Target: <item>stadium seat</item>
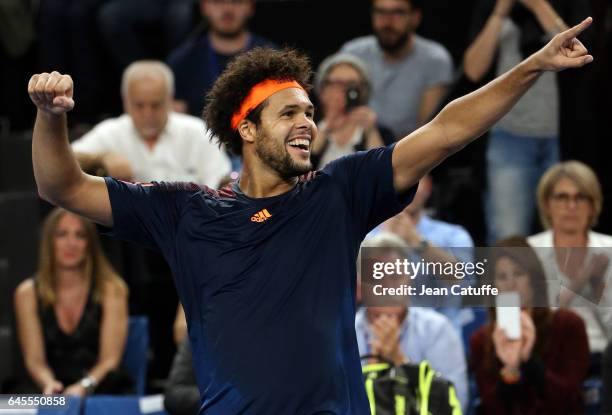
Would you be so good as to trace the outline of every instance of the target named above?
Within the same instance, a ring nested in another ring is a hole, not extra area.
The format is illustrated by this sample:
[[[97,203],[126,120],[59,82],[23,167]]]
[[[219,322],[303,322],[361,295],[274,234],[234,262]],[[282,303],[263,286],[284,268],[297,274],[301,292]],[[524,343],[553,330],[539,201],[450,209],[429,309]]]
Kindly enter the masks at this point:
[[[168,415],[163,408],[163,395],[141,396],[125,396],[96,395],[86,398],[84,408],[84,415],[153,415]]]
[[[480,398],[477,384],[473,374],[468,375],[469,396],[468,399],[468,405],[466,411],[466,415],[475,415],[479,413],[481,402]]]
[[[596,377],[592,377],[587,379],[583,382],[583,389],[585,408],[585,415],[597,415],[601,414],[601,407],[602,391],[603,387],[601,379]]]
[[[128,335],[123,358],[122,365],[133,378],[136,392],[139,395],[144,395],[145,393],[147,370],[147,360],[149,344],[149,330],[148,318],[144,316],[131,316],[129,319]]]
[[[475,331],[482,327],[487,322],[488,316],[487,308],[483,307],[472,307],[470,308],[464,308],[461,310],[462,316],[462,338],[467,361],[469,362],[470,354],[470,340]]]

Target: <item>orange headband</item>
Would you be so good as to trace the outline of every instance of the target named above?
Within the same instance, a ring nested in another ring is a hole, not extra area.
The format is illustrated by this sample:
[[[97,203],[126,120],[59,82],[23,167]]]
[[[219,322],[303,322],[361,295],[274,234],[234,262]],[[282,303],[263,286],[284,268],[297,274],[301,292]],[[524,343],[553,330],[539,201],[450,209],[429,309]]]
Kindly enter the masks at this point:
[[[298,88],[304,90],[304,89],[296,80],[286,81],[267,79],[253,86],[247,96],[243,101],[239,109],[232,115],[231,124],[232,129],[236,130],[239,124],[248,114],[269,97],[279,91],[289,88]]]

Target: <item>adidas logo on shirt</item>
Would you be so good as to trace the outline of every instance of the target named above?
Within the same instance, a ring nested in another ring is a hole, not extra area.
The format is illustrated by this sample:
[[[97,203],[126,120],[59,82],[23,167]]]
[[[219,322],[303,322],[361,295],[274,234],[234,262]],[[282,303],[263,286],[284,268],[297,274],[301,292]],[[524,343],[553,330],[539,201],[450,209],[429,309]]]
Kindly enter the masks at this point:
[[[252,216],[251,219],[252,222],[258,222],[260,223],[265,221],[273,215],[269,213],[267,209],[263,209]]]

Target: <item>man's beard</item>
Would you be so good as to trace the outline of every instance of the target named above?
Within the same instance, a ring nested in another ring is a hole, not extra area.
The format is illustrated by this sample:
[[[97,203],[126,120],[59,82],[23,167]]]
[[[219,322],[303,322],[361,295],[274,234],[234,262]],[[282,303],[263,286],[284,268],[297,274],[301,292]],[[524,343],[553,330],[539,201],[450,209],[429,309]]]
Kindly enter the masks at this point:
[[[273,140],[258,132],[256,140],[255,151],[257,155],[266,165],[279,174],[284,181],[307,173],[312,170],[312,166],[311,162],[300,164],[296,163],[291,157],[285,146],[286,139],[280,144]]]
[[[384,35],[380,32],[390,33],[388,29],[383,31],[376,31],[375,34],[378,43],[381,48],[386,52],[392,55],[400,51],[406,44],[411,34],[410,30],[400,33],[394,31],[393,36]]]
[[[228,40],[232,40],[237,38],[243,34],[246,29],[246,24],[244,24],[233,30],[223,30],[218,28],[212,27],[211,28],[211,29],[215,34],[221,38]]]

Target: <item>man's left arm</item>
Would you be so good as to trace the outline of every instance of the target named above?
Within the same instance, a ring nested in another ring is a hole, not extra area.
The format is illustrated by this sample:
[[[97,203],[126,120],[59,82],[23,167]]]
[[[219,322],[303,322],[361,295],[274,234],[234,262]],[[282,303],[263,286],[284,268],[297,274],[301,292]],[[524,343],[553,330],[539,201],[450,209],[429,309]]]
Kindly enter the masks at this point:
[[[560,71],[564,69],[581,67],[591,62],[593,58],[582,44],[576,37],[591,24],[592,19],[588,18],[579,24],[557,35],[543,48],[503,75],[481,88],[450,103],[430,122],[399,141],[395,147],[392,159],[395,191],[400,193],[407,190],[428,172],[445,159],[479,137],[508,112],[544,71]]]

